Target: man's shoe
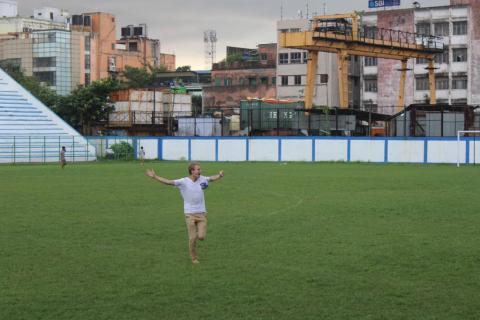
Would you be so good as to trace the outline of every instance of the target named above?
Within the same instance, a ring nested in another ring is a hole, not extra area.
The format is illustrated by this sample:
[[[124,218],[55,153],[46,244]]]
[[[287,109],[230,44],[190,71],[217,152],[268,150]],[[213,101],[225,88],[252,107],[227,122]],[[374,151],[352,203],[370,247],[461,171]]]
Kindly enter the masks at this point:
[[[200,263],[198,259],[193,259],[192,262],[194,264],[199,264]]]

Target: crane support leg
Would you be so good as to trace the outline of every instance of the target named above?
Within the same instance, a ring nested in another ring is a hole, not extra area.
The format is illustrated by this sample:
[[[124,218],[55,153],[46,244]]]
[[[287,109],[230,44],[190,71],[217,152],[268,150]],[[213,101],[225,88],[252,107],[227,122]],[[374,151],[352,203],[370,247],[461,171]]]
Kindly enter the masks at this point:
[[[434,61],[433,59],[429,59],[429,64],[428,68],[429,74],[429,80],[430,100],[430,104],[436,104],[436,89],[435,72]]]
[[[312,109],[313,103],[313,96],[316,83],[317,64],[318,60],[318,51],[308,51],[307,72],[307,81],[305,89],[305,109]]]
[[[345,50],[340,50],[337,54],[338,74],[340,98],[340,108],[348,108],[348,102],[349,98],[348,91],[348,54]]]
[[[401,67],[400,71],[401,71],[400,83],[399,94],[396,112],[400,112],[405,106],[405,84],[406,80],[407,64],[407,60],[402,60],[401,63]]]

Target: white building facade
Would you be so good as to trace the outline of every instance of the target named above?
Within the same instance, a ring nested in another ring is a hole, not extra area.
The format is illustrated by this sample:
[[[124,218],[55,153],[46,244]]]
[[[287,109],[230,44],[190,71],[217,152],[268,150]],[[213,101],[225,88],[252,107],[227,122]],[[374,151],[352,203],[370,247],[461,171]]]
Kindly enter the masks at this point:
[[[17,16],[18,12],[18,6],[17,1],[11,0],[0,0],[0,17],[13,17]]]
[[[394,10],[389,10],[367,13],[361,17],[363,28],[383,28],[432,35],[442,37],[445,47],[444,53],[436,54],[435,59],[436,93],[437,103],[460,104],[467,104],[476,105],[480,104],[480,40],[479,29],[474,19],[480,13],[477,7],[463,1],[461,5],[452,0],[453,5],[445,6]],[[395,113],[398,96],[401,62],[394,60],[379,59],[363,57],[362,61],[361,102],[364,109],[370,106],[378,107],[379,112],[391,114]],[[409,59],[405,90],[405,106],[415,103],[426,103],[430,102],[427,61],[423,59]]]

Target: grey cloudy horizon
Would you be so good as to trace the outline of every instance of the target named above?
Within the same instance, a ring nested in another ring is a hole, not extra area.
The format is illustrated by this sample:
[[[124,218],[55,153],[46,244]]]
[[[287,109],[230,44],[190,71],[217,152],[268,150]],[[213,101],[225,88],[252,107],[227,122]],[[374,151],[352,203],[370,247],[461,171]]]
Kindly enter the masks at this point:
[[[283,19],[296,19],[301,13],[305,18],[307,10],[307,3],[310,16],[315,13],[322,14],[324,10],[324,2],[327,14],[341,13],[356,11],[368,10],[368,0],[332,0],[320,1],[268,0],[258,1],[248,0],[232,2],[227,0],[179,0],[175,1],[153,0],[139,0],[135,1],[117,0],[84,0],[80,1],[66,0],[18,0],[18,11],[20,16],[32,16],[34,8],[51,7],[63,9],[72,14],[91,12],[107,12],[115,15],[117,26],[117,37],[119,37],[120,28],[127,25],[146,23],[149,37],[160,40],[162,53],[172,53],[176,55],[176,66],[189,65],[195,70],[205,69],[204,60],[203,30],[216,29],[218,39],[217,48],[217,61],[225,57],[226,46],[247,47],[253,48],[259,44],[276,42],[276,23],[280,18],[283,11]],[[423,7],[445,5],[449,4],[449,0],[417,0]],[[402,8],[411,7],[413,0],[407,1],[402,0]]]

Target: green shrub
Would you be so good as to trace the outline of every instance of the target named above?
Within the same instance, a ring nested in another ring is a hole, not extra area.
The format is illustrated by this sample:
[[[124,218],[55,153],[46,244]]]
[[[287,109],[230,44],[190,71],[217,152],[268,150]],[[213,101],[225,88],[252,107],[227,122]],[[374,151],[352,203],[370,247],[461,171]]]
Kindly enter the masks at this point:
[[[110,148],[113,152],[113,155],[114,159],[128,160],[132,160],[134,157],[134,149],[132,145],[124,141],[117,143],[110,146]]]

